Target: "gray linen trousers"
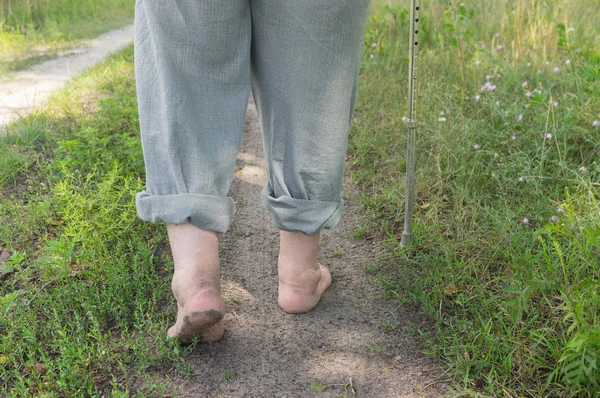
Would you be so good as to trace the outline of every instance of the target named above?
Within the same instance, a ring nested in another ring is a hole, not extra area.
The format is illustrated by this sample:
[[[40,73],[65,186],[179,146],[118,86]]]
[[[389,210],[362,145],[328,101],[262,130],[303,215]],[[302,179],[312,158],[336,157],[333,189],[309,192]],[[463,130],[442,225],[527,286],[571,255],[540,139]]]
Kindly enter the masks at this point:
[[[339,224],[342,212],[342,179],[349,127],[354,113],[364,33],[370,0],[136,0],[134,47],[136,80],[142,144],[146,174],[145,190],[136,194],[136,206],[139,218],[146,221],[174,224],[190,223],[201,229],[224,232],[229,228],[234,212],[234,201],[228,197],[244,127],[250,89],[254,99],[262,133],[268,180],[262,192],[263,203],[278,228],[287,231],[299,231],[311,235]]]

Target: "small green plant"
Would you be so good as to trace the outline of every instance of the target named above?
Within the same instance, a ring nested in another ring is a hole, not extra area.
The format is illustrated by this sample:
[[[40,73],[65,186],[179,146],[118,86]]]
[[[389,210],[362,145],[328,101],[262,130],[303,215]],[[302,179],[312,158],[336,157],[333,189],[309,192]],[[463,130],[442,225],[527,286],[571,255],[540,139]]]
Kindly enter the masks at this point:
[[[354,397],[356,393],[352,377],[347,383],[341,383],[329,384],[325,385],[319,382],[314,382],[311,386],[311,390],[319,392],[322,392],[329,388],[333,388],[340,387],[344,389],[344,394],[337,397],[340,398],[347,398],[351,393]]]
[[[225,370],[225,371],[223,376],[225,380],[231,380],[233,377],[233,371],[230,369]]]
[[[186,360],[182,358],[180,358],[180,360],[176,362],[176,366],[175,366],[179,374],[183,376],[189,376],[187,377],[193,376],[194,372],[193,371],[193,366],[191,362]]]
[[[369,345],[365,345],[365,348],[370,351],[378,353],[383,351],[385,349],[376,344],[373,344]]]
[[[353,238],[358,240],[363,239],[367,236],[368,229],[367,224],[363,222],[358,225],[353,232],[352,235]]]
[[[344,253],[343,249],[340,248],[331,253],[331,257],[334,258],[342,258],[344,254]]]
[[[311,389],[314,391],[316,391],[320,392],[324,391],[326,387],[320,383],[318,382],[316,382],[311,385]]]
[[[397,321],[395,320],[386,320],[384,321],[380,321],[379,324],[382,329],[386,332],[388,332],[388,333],[396,330],[398,326]]]

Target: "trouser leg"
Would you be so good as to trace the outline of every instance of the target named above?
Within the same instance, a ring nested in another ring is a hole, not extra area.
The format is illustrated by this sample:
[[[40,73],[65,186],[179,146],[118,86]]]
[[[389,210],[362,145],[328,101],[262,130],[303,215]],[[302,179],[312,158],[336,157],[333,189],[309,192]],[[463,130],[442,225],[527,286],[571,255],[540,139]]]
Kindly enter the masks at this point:
[[[342,211],[341,187],[349,126],[354,112],[364,33],[370,0],[335,1],[313,0],[250,0],[253,29],[251,60],[251,85],[263,134],[264,150],[267,166],[267,182],[262,195],[264,205],[269,211],[275,223],[281,230],[302,232],[310,236],[325,228],[331,228],[339,223]]]
[[[232,199],[228,195],[244,125],[250,88],[250,58],[251,30],[250,6],[248,0],[137,0],[136,5],[134,49],[136,79],[142,144],[146,171],[146,189],[136,194],[136,205],[139,217],[146,221],[176,224],[188,222],[202,229],[225,232],[230,224],[234,207]]]

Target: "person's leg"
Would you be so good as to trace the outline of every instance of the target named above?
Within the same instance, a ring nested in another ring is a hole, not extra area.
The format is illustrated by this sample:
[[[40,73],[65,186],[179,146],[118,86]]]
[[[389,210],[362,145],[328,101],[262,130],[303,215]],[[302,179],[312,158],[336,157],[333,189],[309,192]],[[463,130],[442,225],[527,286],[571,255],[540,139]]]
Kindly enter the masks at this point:
[[[146,173],[146,189],[135,196],[138,215],[144,221],[166,223],[175,264],[172,288],[178,303],[178,320],[168,332],[169,336],[188,340],[194,335],[206,341],[213,341],[222,335],[222,327],[219,322],[223,316],[224,304],[220,296],[218,250],[218,233],[228,230],[234,208],[233,201],[228,196],[244,124],[250,87],[250,54],[251,32],[250,6],[248,0],[137,0],[136,7],[134,50],[136,79],[142,143]]]
[[[321,229],[334,227],[339,223],[342,211],[341,189],[349,126],[354,112],[364,33],[370,0],[337,1],[329,0],[251,0],[253,31],[251,62],[252,89],[263,134],[265,156],[267,164],[267,183],[263,191],[263,202],[281,233],[279,268],[280,285],[279,302],[283,309],[289,312],[304,312],[310,310],[330,283],[330,275],[326,268],[319,266],[316,257]]]

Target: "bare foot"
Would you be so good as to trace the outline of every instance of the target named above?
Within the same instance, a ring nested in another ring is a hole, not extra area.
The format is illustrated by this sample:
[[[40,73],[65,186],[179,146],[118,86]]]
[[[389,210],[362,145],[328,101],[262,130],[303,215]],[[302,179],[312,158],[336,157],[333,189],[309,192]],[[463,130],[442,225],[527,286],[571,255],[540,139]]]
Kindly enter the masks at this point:
[[[289,313],[305,313],[313,309],[318,303],[322,295],[331,284],[331,275],[328,269],[317,262],[317,256],[320,234],[309,236],[299,232],[280,231],[280,251],[278,264],[279,274],[279,292],[278,303],[283,310]]]
[[[178,313],[176,323],[167,332],[168,337],[177,338],[185,343],[196,337],[203,342],[213,342],[218,340],[223,336],[224,330],[222,322],[225,312],[225,305],[220,292],[220,269],[218,255],[218,233],[211,231],[202,230],[190,224],[168,224],[167,229],[175,266],[175,271],[172,282],[172,291],[177,301]]]

